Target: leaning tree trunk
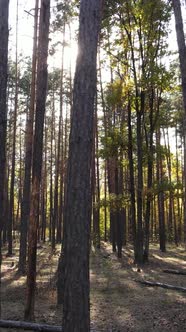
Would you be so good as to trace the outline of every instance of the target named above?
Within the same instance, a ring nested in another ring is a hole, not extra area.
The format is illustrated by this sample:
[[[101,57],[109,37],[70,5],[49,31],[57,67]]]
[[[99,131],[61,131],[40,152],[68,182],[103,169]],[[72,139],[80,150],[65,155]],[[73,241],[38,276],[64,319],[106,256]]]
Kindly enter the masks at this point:
[[[47,87],[47,65],[49,33],[50,4],[50,0],[41,0],[40,19],[39,33],[38,54],[38,68],[37,79],[36,102],[35,132],[34,136],[33,155],[32,180],[31,202],[30,213],[30,219],[28,243],[28,260],[27,283],[27,291],[25,311],[25,319],[29,320],[33,318],[34,314],[34,303],[36,280],[36,269],[37,235],[37,227],[39,208],[40,187],[41,181],[42,162],[43,142],[43,131],[44,123],[45,107]]]
[[[184,115],[184,122],[183,120],[184,126],[184,188],[185,186],[184,195],[184,241],[186,244],[186,45],[185,40],[183,23],[180,0],[172,0],[173,7],[174,11],[175,20],[176,28],[177,40],[179,53],[180,65],[181,72],[182,90],[183,95]]]
[[[74,84],[71,129],[69,145],[69,157],[67,173],[65,205],[64,216],[64,245],[63,249],[64,259],[64,275],[63,328],[65,332],[79,331],[86,332],[90,331],[90,315],[89,292],[89,245],[91,214],[91,162],[93,141],[94,100],[96,89],[96,68],[97,46],[100,27],[102,0],[81,0],[80,5],[80,16],[79,37],[78,42],[79,48],[79,52],[77,60]]]
[[[3,227],[4,221],[5,196],[6,167],[6,141],[7,119],[6,93],[7,85],[7,74],[8,66],[7,68],[8,52],[8,26],[9,4],[9,0],[0,0],[0,287],[1,285],[1,264],[2,260],[1,251],[1,235]],[[1,317],[1,300],[0,300],[0,315]],[[0,293],[0,299],[2,298]],[[1,288],[0,291],[1,292]]]

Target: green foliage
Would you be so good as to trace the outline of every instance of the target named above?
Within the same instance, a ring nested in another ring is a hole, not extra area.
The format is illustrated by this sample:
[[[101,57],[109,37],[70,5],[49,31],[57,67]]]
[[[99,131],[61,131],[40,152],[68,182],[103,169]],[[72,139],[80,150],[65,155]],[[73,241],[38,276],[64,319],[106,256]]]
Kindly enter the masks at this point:
[[[50,93],[52,91],[59,92],[60,86],[61,75],[61,71],[57,68],[52,71],[53,72],[48,73],[48,92]]]
[[[70,21],[75,17],[77,17],[78,13],[78,1],[62,1],[56,0],[57,4],[54,12],[55,16],[55,18],[53,22],[52,23],[53,31],[63,31],[64,27],[65,24],[69,24]]]
[[[123,131],[116,128],[112,128],[108,130],[107,136],[103,136],[101,139],[102,147],[100,150],[99,155],[103,158],[113,157],[117,157],[120,151],[126,150],[127,148],[127,139],[125,135],[124,130]]]
[[[107,200],[103,199],[100,200],[99,206],[102,207],[106,207],[110,209],[112,211],[116,211],[120,210],[128,205],[130,201],[130,199],[128,195],[121,195],[123,194],[118,195],[111,193],[108,198]]]
[[[183,184],[180,182],[171,182],[167,179],[169,178],[164,178],[162,182],[160,183],[155,182],[153,188],[153,193],[154,195],[158,195],[159,193],[164,192],[165,194],[169,194],[171,192],[173,193],[175,197],[182,197],[183,193]]]
[[[123,91],[122,81],[120,80],[115,80],[114,82],[107,85],[106,96],[106,102],[108,106],[109,107],[113,109],[117,107],[122,107]]]

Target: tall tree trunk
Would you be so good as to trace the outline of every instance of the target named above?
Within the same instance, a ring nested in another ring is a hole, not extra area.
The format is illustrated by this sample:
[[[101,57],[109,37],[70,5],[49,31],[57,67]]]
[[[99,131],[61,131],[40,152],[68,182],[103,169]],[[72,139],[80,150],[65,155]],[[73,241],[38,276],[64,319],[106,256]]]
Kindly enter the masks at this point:
[[[45,142],[44,161],[43,180],[42,201],[42,234],[41,238],[44,243],[46,240],[46,236],[47,218],[47,204],[48,200],[47,193],[47,183],[48,185],[47,178],[47,138],[48,138],[47,134],[46,121],[46,117],[45,120],[45,129],[44,138]]]
[[[103,120],[104,125],[105,139],[107,138],[107,122],[106,113],[104,96],[102,78],[102,73],[101,62],[100,51],[100,47],[99,49],[99,54],[98,52],[99,60],[99,69],[100,87],[101,97],[101,101],[103,112],[104,117]],[[107,159],[105,160],[104,171],[104,198],[105,202],[104,209],[104,240],[106,243],[107,239],[107,203],[106,205],[107,199]]]
[[[167,251],[166,250],[166,242],[165,223],[165,209],[164,196],[164,192],[162,187],[163,181],[163,157],[161,152],[160,152],[158,157],[157,164],[157,181],[159,185],[160,188],[158,194],[158,205],[159,225],[159,232],[160,250],[163,252]],[[160,148],[160,140],[161,136],[160,129],[158,129],[156,135],[156,143]]]
[[[108,185],[109,193],[110,194],[115,194],[115,164],[116,162],[115,157],[109,157],[107,163]],[[115,252],[116,252],[116,230],[117,232],[116,225],[116,213],[113,208],[114,207],[110,206],[110,240],[112,244],[112,251]]]
[[[54,208],[52,213],[52,217],[51,222],[52,220],[51,227],[51,242],[52,250],[56,249],[55,248],[56,238],[56,229],[58,214],[58,175],[59,174],[55,174],[54,185]],[[51,134],[51,148],[53,144],[53,138],[55,139],[56,135],[55,134],[55,97],[54,86],[52,89],[52,131],[53,131]],[[56,142],[55,140],[54,152],[54,163],[56,166],[57,161],[56,154]],[[53,155],[51,155],[51,158],[53,158]],[[51,168],[51,171],[53,174],[52,170]],[[58,170],[56,170],[57,172],[58,173]]]
[[[60,115],[59,119],[58,140],[58,150],[57,155],[58,153],[58,157],[56,168],[56,181],[55,186],[56,184],[58,185],[55,187],[55,191],[57,186],[57,194],[56,192],[55,194],[57,198],[57,202],[59,200],[58,217],[57,233],[57,237],[56,239],[58,243],[61,243],[62,235],[62,225],[63,197],[63,169],[62,171],[63,163],[62,161],[63,157],[63,147],[62,149],[63,143],[63,95],[64,65],[64,59],[65,39],[65,24],[64,22],[63,32],[63,36],[62,55],[61,66],[60,87]],[[59,195],[59,199],[58,198]]]
[[[182,223],[181,212],[180,203],[180,199],[179,195],[180,191],[181,190],[177,189],[177,210],[178,228],[177,233],[178,231],[178,242],[180,243],[182,239]],[[176,139],[176,175],[177,185],[179,185],[180,181],[179,171],[179,167],[178,150],[178,136],[177,123],[176,125],[175,133]]]
[[[176,27],[177,40],[179,53],[180,65],[181,72],[182,88],[183,97],[184,115],[184,122],[183,120],[184,128],[184,241],[186,244],[186,47],[184,31],[182,15],[181,8],[181,4],[180,0],[172,0],[172,1],[174,12]]]
[[[20,207],[22,199],[22,137],[21,133],[22,129],[20,126],[19,141],[19,176],[19,181],[18,186],[19,184],[18,190],[17,205],[17,209],[15,223],[16,227],[19,224],[20,220]]]
[[[89,279],[89,244],[91,213],[91,164],[93,141],[94,98],[96,91],[96,68],[97,46],[100,27],[102,0],[81,0],[80,5],[80,16],[79,37],[78,42],[79,48],[79,52],[77,60],[74,84],[72,117],[69,150],[69,157],[67,175],[67,181],[64,216],[64,246],[63,250],[64,254],[64,294],[63,317],[63,328],[65,332],[79,331],[86,332],[90,330]]]
[[[42,163],[43,141],[43,131],[44,123],[45,107],[47,87],[47,62],[48,52],[49,30],[50,6],[50,0],[41,0],[40,20],[39,31],[38,56],[38,70],[37,79],[36,102],[35,132],[34,136],[33,155],[32,182],[31,200],[30,215],[30,219],[28,243],[28,260],[27,283],[27,289],[25,311],[25,319],[29,320],[34,317],[34,302],[35,298],[36,276],[36,264],[37,242],[37,230],[39,207],[40,188],[41,180]]]
[[[20,241],[19,262],[19,266],[18,268],[20,273],[24,274],[26,271],[26,261],[27,239],[27,232],[29,219],[30,207],[30,201],[31,179],[31,172],[32,156],[33,134],[34,113],[35,107],[35,92],[36,72],[36,68],[37,58],[36,54],[37,48],[37,40],[38,12],[39,0],[36,0],[35,5],[34,28],[33,50],[32,61],[32,75],[30,96],[30,105],[27,120],[25,138],[25,146],[26,150],[25,157],[25,163],[23,192],[23,196],[21,208],[21,232]]]
[[[93,207],[93,242],[94,246],[98,249],[100,249],[100,213],[99,209],[100,209],[99,205],[100,201],[100,197],[99,176],[99,167],[98,146],[98,142],[97,115],[97,98],[96,96],[95,107],[94,128],[94,141],[92,159],[92,187]]]
[[[16,134],[17,120],[18,100],[18,0],[17,0],[16,19],[16,51],[15,58],[16,56],[15,63],[15,90],[14,107],[13,128],[13,139],[12,156],[11,171],[10,192],[10,200],[9,207],[8,226],[8,255],[12,255],[12,232],[14,221],[14,193],[15,173],[15,163],[16,143]]]
[[[16,143],[16,138],[17,120],[18,100],[18,44],[17,46],[18,40],[18,0],[17,0],[16,19],[16,51],[15,58],[16,56],[15,63],[15,90],[14,107],[13,128],[13,133],[12,154],[12,166],[11,170],[10,191],[10,200],[9,207],[8,226],[8,255],[12,255],[12,232],[14,221],[14,193],[15,173],[15,163]]]
[[[105,201],[104,208],[104,241],[107,242],[107,163],[105,160],[104,169],[104,203]]]
[[[6,99],[7,93],[6,94],[7,84],[7,77],[8,65],[7,67],[8,57],[8,26],[9,4],[9,0],[0,0],[0,78],[1,76],[0,83],[0,140],[1,144],[0,145],[0,178],[0,232],[2,231],[4,220],[3,214],[4,212],[4,190],[6,175],[5,177],[6,171],[6,141],[7,119],[7,103]]]
[[[173,228],[174,218],[173,209],[174,201],[173,192],[172,188],[170,188],[169,195],[169,201],[167,213],[168,213],[167,224],[167,237],[169,241],[172,241],[173,239]],[[166,155],[167,167],[169,180],[170,186],[172,183],[172,171],[171,154],[169,140],[169,138],[168,127],[165,134],[165,130],[163,127],[164,146],[165,144],[166,151]]]
[[[50,220],[49,227],[49,241],[52,241],[52,232],[53,214],[54,207],[53,190],[53,152],[54,154],[53,149],[54,151],[53,147],[54,131],[54,115],[53,108],[51,105],[52,109],[51,112],[51,116],[50,120],[51,122],[49,125],[51,126],[50,139],[50,211],[49,215]]]
[[[121,215],[121,211],[119,206],[117,206],[117,210],[115,214],[116,222],[116,234],[117,250],[117,254],[118,258],[121,258],[122,256],[123,235],[122,222]],[[116,198],[118,198],[119,194],[121,194],[120,186],[119,182],[120,178],[119,165],[119,157],[117,156],[116,160],[114,174],[115,172],[115,190]],[[124,220],[123,221],[124,223]]]
[[[148,154],[147,158],[148,158],[147,164],[148,168],[147,173],[147,195],[146,202],[145,221],[145,230],[144,257],[144,261],[148,261],[149,253],[149,247],[150,227],[151,208],[152,198],[152,193],[153,173],[153,138],[154,128],[153,121],[154,103],[154,99],[155,97],[153,88],[151,88],[150,98],[149,103],[149,120],[150,124],[149,133],[146,132],[146,128],[145,127],[146,136],[147,154]]]
[[[130,209],[131,213],[132,233],[132,237],[134,249],[134,256],[136,256],[136,201],[135,197],[134,172],[133,152],[133,137],[132,133],[131,116],[131,109],[130,100],[128,100],[128,145],[128,153],[129,167],[130,187],[129,186],[131,201],[131,207]],[[130,98],[129,95],[128,98]]]
[[[7,120],[7,99],[6,101],[7,93],[6,94],[7,86],[7,74],[8,68],[7,64],[8,60],[8,27],[9,5],[9,0],[0,0],[0,318],[1,316],[1,270],[2,258],[1,249],[2,231],[4,223],[5,202],[6,198],[5,199],[6,163],[6,142]]]
[[[143,195],[142,190],[143,192],[143,177],[142,156],[143,156],[142,149],[142,116],[144,109],[144,92],[141,92],[141,106],[140,110],[137,106],[136,112],[137,120],[137,174],[138,172],[137,181],[137,223],[136,240],[136,244],[135,261],[140,264],[143,263],[143,219],[142,221],[143,215],[143,201],[142,199]],[[138,94],[135,98],[139,98]]]

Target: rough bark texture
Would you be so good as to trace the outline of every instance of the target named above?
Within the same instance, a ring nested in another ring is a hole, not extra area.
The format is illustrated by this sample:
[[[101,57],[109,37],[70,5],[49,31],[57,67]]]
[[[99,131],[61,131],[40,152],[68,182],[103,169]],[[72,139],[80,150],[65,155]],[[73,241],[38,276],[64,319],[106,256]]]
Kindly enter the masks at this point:
[[[4,197],[4,187],[5,183],[4,182],[6,178],[5,174],[6,164],[6,138],[7,116],[6,98],[7,80],[7,68],[8,46],[8,23],[9,1],[7,0],[0,0],[0,233],[3,226],[3,219]]]
[[[185,188],[184,195],[184,240],[186,244],[186,46],[184,32],[183,22],[181,10],[181,4],[180,0],[172,0],[173,7],[174,11],[175,20],[176,28],[177,40],[179,53],[180,65],[181,72],[182,88],[183,95],[184,115],[184,184]]]
[[[30,106],[27,121],[25,139],[26,152],[25,159],[25,170],[24,179],[23,194],[23,198],[21,206],[21,232],[20,241],[19,264],[19,272],[25,273],[26,265],[26,260],[27,238],[27,231],[29,218],[30,208],[30,201],[31,179],[31,172],[32,154],[33,132],[34,113],[35,105],[35,92],[36,70],[36,63],[37,58],[36,54],[37,46],[37,40],[38,10],[39,0],[36,0],[35,4],[34,33],[33,49],[32,62],[32,73]]]
[[[49,28],[50,8],[50,0],[42,0],[41,3],[40,19],[39,34],[38,59],[38,73],[37,80],[36,103],[35,133],[34,137],[33,154],[32,184],[31,200],[30,215],[30,219],[28,243],[28,261],[27,284],[27,293],[25,311],[25,319],[29,320],[33,318],[34,314],[34,300],[36,280],[36,263],[37,229],[39,206],[40,189],[41,179],[42,162],[43,140],[43,132],[44,122],[45,108],[47,85],[47,67],[48,45]]]
[[[90,330],[89,285],[89,241],[91,214],[91,162],[93,142],[93,128],[94,100],[96,89],[96,68],[97,46],[100,27],[102,0],[81,0],[80,7],[80,15],[79,38],[78,42],[79,48],[79,52],[77,60],[74,84],[72,117],[69,150],[69,157],[67,173],[66,191],[64,217],[64,245],[63,249],[64,259],[63,263],[64,267],[64,295],[63,318],[63,327],[65,332],[87,332]]]
[[[7,119],[6,95],[7,85],[7,73],[8,67],[7,69],[8,55],[8,26],[9,4],[9,0],[0,0],[0,300],[1,298],[1,265],[2,261],[1,244],[1,235],[4,223],[5,201],[5,193],[6,169],[6,141]],[[1,299],[0,301],[0,317],[1,315]]]
[[[17,127],[17,121],[18,101],[18,92],[19,94],[18,85],[19,76],[18,69],[18,4],[18,0],[17,0],[16,7],[16,35],[15,56],[15,90],[14,105],[13,126],[12,148],[12,153],[11,170],[10,191],[9,209],[8,224],[7,232],[8,242],[8,255],[12,255],[12,244],[13,240],[12,237],[12,233],[14,222],[14,195],[15,175],[15,163],[16,147]]]

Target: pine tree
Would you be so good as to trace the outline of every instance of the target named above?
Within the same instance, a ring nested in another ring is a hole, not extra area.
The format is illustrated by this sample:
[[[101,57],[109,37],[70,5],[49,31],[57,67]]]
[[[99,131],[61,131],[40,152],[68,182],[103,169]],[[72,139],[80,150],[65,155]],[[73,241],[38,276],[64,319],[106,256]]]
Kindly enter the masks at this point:
[[[68,163],[66,187],[65,207],[64,212],[64,244],[63,251],[64,290],[63,295],[64,299],[63,304],[63,328],[65,332],[80,331],[88,332],[90,328],[89,282],[89,250],[91,211],[91,165],[93,142],[94,101],[96,90],[96,67],[97,47],[100,27],[102,3],[102,0],[81,0],[80,7],[80,14],[79,37],[78,41],[79,49],[74,82],[73,101]]]
[[[36,97],[36,108],[35,127],[33,149],[32,183],[30,215],[30,219],[28,241],[28,260],[27,283],[27,293],[25,309],[25,319],[29,320],[34,317],[34,304],[35,298],[36,276],[36,265],[37,243],[37,228],[39,217],[39,208],[40,190],[41,180],[42,164],[43,142],[43,135],[44,121],[45,109],[47,86],[47,61],[48,53],[49,31],[50,7],[50,0],[42,0],[41,2],[40,17],[38,51],[38,70],[37,74]]]

